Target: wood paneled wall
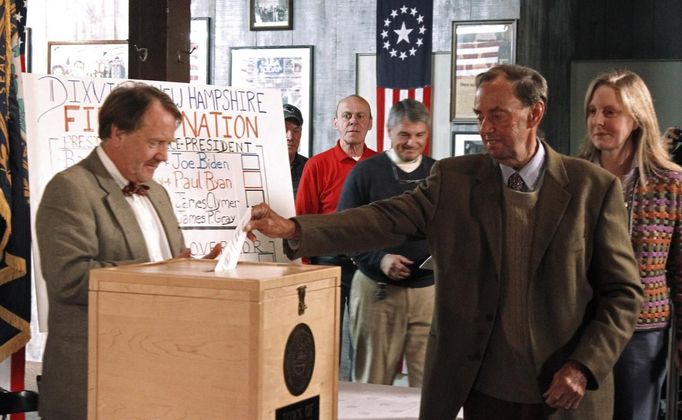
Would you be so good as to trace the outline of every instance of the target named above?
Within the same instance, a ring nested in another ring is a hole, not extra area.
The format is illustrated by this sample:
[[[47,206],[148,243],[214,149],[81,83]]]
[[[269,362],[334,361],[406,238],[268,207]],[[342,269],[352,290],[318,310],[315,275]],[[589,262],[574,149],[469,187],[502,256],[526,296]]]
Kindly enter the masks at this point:
[[[214,84],[228,84],[230,80],[230,47],[264,46],[314,45],[314,64],[312,136],[313,152],[318,153],[332,146],[337,138],[337,134],[332,125],[336,101],[356,91],[356,53],[375,53],[376,2],[360,0],[294,0],[294,29],[287,31],[249,31],[248,0],[192,0],[192,17],[208,16],[213,18],[215,42]],[[450,51],[452,20],[519,19],[519,0],[434,0],[433,51]]]
[[[543,127],[548,141],[561,151],[569,151],[570,62],[575,60],[634,59],[682,59],[682,0],[434,0],[433,51],[451,51],[451,22],[456,20],[519,19],[517,61],[538,69],[547,77],[550,87],[550,101]],[[331,123],[337,99],[355,91],[356,81],[355,57],[357,53],[374,53],[375,3],[358,0],[294,0],[294,29],[287,31],[249,31],[248,0],[191,0],[191,17],[212,17],[215,41],[214,48],[213,79],[216,84],[229,84],[229,51],[231,47],[264,46],[314,45],[313,152],[317,153],[331,146],[337,137]],[[58,2],[32,0],[32,10],[44,11],[44,17],[36,19],[38,12],[29,13],[34,32],[34,71],[45,72],[47,40],[100,39],[128,39],[127,0],[102,1],[76,0],[67,7]],[[160,28],[148,24],[145,31],[158,32]]]
[[[190,45],[189,41],[190,25],[190,0],[148,0],[143,2],[135,0],[129,0],[129,78],[148,80],[162,80],[182,82],[189,82],[189,53]],[[139,54],[137,48],[146,48],[145,60],[138,59]]]
[[[655,59],[682,59],[682,0],[568,0],[556,1],[534,0],[521,0],[519,31],[518,62],[536,68],[547,78],[550,89],[548,111],[542,127],[550,144],[560,151],[568,153],[571,147],[568,136],[570,121],[570,65],[572,60],[632,59],[636,60]],[[681,74],[679,80],[671,80],[670,83],[681,83]]]
[[[518,29],[517,60],[519,64],[527,65],[539,71],[547,80],[549,88],[547,110],[541,128],[542,134],[553,147],[562,152],[569,150],[570,142],[567,129],[562,132],[562,127],[568,127],[570,123],[570,115],[568,111],[570,103],[570,87],[568,82],[570,78],[570,58],[574,53],[574,34],[573,16],[575,12],[574,0],[567,0],[547,2],[539,0],[522,0]]]

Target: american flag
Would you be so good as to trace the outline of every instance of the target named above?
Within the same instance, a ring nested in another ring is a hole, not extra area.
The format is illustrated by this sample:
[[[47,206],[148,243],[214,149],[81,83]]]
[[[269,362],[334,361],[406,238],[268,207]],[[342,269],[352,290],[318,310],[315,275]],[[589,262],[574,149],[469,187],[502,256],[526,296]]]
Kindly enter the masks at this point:
[[[427,108],[431,108],[432,44],[432,28],[433,4],[432,0],[379,0],[377,7],[377,99],[376,111],[377,150],[381,151],[390,148],[390,142],[386,128],[386,121],[391,105],[405,98],[415,99],[424,103]],[[428,154],[428,146],[424,153]]]
[[[462,42],[457,44],[456,77],[460,78],[478,75],[495,65],[499,63],[499,52],[500,46],[498,41],[493,40],[491,41],[484,41]]]

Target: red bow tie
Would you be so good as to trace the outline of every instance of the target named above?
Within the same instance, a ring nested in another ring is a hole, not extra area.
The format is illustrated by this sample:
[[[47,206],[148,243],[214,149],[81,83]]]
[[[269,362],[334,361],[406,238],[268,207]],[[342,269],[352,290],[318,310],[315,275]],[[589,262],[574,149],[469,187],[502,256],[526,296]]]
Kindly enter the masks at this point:
[[[122,191],[125,196],[131,196],[134,194],[146,196],[149,186],[142,184],[137,184],[130,182],[129,184],[122,188]]]

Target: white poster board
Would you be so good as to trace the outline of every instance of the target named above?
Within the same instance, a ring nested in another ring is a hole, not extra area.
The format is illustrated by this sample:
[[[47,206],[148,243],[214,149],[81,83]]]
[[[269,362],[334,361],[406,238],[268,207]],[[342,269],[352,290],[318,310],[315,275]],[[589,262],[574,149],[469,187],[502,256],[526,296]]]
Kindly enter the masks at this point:
[[[219,86],[203,86],[169,82],[143,81],[166,92],[182,111],[182,121],[176,132],[177,142],[169,148],[167,162],[157,168],[154,179],[167,188],[187,244],[194,256],[202,256],[208,253],[216,242],[223,242],[234,237],[237,222],[247,207],[266,201],[277,212],[288,218],[295,215],[289,166],[280,93],[273,89],[242,89]],[[97,134],[97,110],[110,91],[125,80],[118,79],[84,78],[50,75],[24,74],[23,80],[26,114],[28,153],[31,193],[31,219],[34,226],[36,212],[45,187],[53,175],[87,156],[99,142]],[[289,261],[284,254],[281,241],[260,236],[257,242],[246,241],[240,260],[259,261]],[[40,324],[43,331],[46,327],[47,299],[40,268],[36,236],[33,228],[33,250]]]

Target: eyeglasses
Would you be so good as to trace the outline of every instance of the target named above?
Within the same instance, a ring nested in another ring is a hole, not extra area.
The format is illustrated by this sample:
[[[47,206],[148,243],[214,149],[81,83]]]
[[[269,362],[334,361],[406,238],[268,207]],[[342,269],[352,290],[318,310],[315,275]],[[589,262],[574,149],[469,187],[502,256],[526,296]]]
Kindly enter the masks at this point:
[[[421,183],[424,179],[425,178],[413,179],[401,179],[399,176],[397,168],[395,164],[392,164],[392,168],[394,176],[395,181],[399,184],[417,184]]]

